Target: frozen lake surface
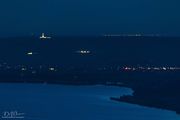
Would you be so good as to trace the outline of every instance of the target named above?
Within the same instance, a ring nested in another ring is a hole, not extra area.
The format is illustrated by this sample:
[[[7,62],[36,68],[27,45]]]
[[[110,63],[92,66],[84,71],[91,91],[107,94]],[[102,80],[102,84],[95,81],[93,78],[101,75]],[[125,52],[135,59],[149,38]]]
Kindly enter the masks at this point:
[[[36,120],[179,120],[180,116],[174,112],[152,108],[144,107],[136,105],[118,102],[112,101],[109,98],[112,96],[120,96],[128,94],[132,94],[133,91],[131,89],[127,88],[104,86],[96,85],[98,86],[76,86],[54,85],[32,84],[5,84],[1,83],[0,86],[0,106],[1,118],[5,116],[12,115],[11,112],[16,114],[11,117],[20,116],[20,118],[15,118],[13,119]]]

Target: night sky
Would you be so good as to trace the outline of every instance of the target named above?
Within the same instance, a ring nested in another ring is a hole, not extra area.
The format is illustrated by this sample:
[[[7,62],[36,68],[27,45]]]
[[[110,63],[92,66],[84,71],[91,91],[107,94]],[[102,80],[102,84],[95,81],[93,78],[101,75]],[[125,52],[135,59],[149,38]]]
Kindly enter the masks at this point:
[[[152,34],[175,35],[180,35],[180,13],[179,15],[180,7],[180,0],[0,0],[0,35],[4,37],[5,36],[18,36],[25,35],[38,34],[42,32],[48,33],[54,35],[91,35],[114,34],[132,34],[137,33]]]

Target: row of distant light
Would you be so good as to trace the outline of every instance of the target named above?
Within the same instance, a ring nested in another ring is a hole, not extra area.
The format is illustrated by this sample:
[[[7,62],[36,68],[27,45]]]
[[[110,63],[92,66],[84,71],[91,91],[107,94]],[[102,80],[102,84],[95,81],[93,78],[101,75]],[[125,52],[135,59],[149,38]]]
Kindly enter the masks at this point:
[[[127,67],[129,66],[122,67],[118,66],[118,70],[131,71],[139,71],[137,70],[146,71],[150,71],[154,70],[159,71],[164,70],[162,71],[171,70],[180,70],[180,67],[141,67],[143,66],[137,67]],[[18,70],[18,69],[23,71],[32,70],[36,70],[32,67],[26,67],[25,65],[21,65],[11,66],[6,63],[2,63],[4,64],[0,64],[0,68],[2,68],[2,67],[6,69],[13,69],[13,68],[17,70]],[[49,67],[40,65],[39,68],[40,69],[44,68],[50,71],[57,71],[58,67],[57,69],[57,65],[56,67]],[[105,67],[103,68],[99,68],[99,70],[107,70],[109,69]],[[112,66],[111,69],[112,70],[113,70]]]
[[[56,71],[58,69],[53,68],[55,67],[50,67],[49,70],[52,71]],[[26,71],[28,69],[24,67],[20,69],[23,71]]]
[[[136,67],[138,68],[134,67],[123,67],[122,70],[129,71],[137,71],[139,70],[143,71],[141,70],[145,71],[149,71],[153,70],[158,71],[165,71],[169,70],[173,71],[176,70],[180,70],[180,67]],[[49,67],[49,69],[48,67],[49,71],[57,71],[57,69],[53,67]],[[28,69],[24,67],[23,66],[21,70],[24,71],[26,71]]]
[[[52,67],[51,68],[50,66],[49,71],[54,71],[54,72],[58,70]],[[36,74],[38,72],[35,70],[30,71],[33,73],[31,74]],[[25,71],[27,70],[27,68],[23,68],[20,70]]]
[[[76,51],[76,53],[83,54],[90,54],[92,52],[88,50],[79,50],[81,51]],[[32,55],[39,54],[37,52],[33,53],[35,52],[27,52],[29,53],[25,53],[30,56]]]
[[[139,70],[158,70],[156,71],[162,70],[166,71],[167,70],[180,70],[180,67],[123,67],[123,70],[129,71],[128,70],[132,71]]]
[[[33,67],[26,67],[23,65],[12,66],[8,65],[5,63],[4,64],[0,64],[0,69],[2,67],[6,69],[12,69],[12,68],[16,69],[20,69],[22,71],[27,71],[29,68],[29,70],[33,70]],[[50,71],[57,71],[57,67],[45,67]],[[39,68],[42,69],[42,67],[40,64]],[[5,65],[6,65],[6,66],[5,67]]]
[[[161,35],[158,34],[106,34],[103,36],[108,37],[142,37],[140,36],[149,37],[157,37]]]

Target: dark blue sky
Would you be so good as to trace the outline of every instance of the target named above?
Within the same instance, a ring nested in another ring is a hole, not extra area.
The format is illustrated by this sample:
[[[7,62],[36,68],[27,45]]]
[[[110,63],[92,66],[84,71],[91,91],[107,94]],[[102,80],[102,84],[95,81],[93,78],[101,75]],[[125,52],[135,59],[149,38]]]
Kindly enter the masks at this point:
[[[38,34],[42,32],[50,33],[56,35],[96,35],[107,34],[130,33],[148,33],[146,34],[155,33],[169,35],[180,35],[180,13],[179,15],[180,7],[180,0],[0,0],[0,36],[12,36],[29,35],[33,33]]]

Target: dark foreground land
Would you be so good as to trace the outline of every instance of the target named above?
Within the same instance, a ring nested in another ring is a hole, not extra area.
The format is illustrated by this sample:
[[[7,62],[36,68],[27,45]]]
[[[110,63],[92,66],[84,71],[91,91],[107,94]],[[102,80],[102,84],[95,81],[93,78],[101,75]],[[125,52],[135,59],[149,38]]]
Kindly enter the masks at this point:
[[[176,111],[179,115],[180,113],[180,90],[179,85],[180,87],[180,82],[179,73],[176,73],[166,72],[164,73],[148,73],[146,77],[142,77],[140,74],[139,78],[134,79],[126,81],[126,85],[125,86],[132,88],[134,91],[133,96],[125,96],[118,98],[111,97],[111,100],[130,103],[132,104],[136,104],[145,106],[158,108],[162,109],[166,109]]]
[[[159,108],[173,110],[180,114],[180,70],[134,70],[125,70],[124,67],[128,66],[132,67],[145,66],[146,68],[151,67],[163,67],[161,66],[170,67],[179,67],[180,65],[179,47],[180,43],[179,38],[163,37],[86,37],[73,38],[67,37],[55,38],[43,41],[36,37],[19,37],[17,38],[7,38],[1,40],[0,49],[0,82],[14,82],[37,83],[60,84],[87,85],[101,84],[123,86],[132,88],[134,92],[133,96],[124,96],[120,98],[110,98],[113,100],[126,102],[130,103]],[[89,54],[80,54],[76,52],[81,50],[88,50],[92,52]]]

